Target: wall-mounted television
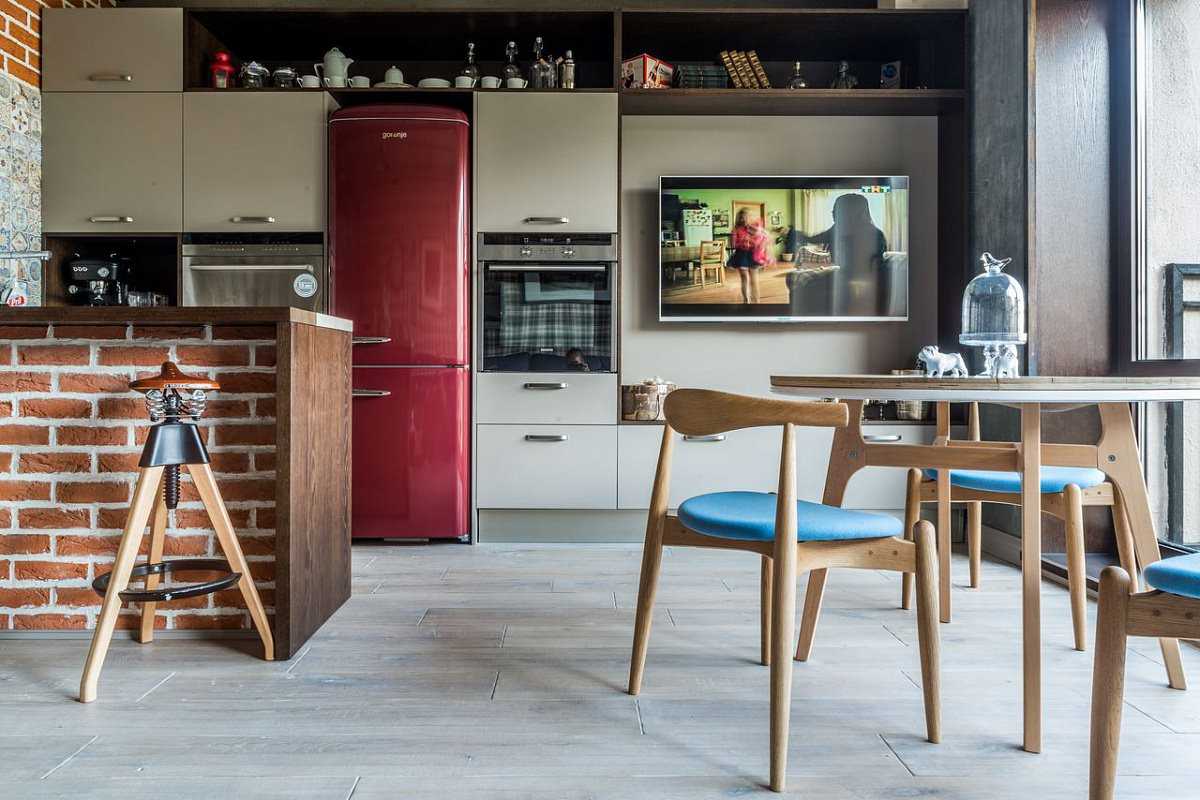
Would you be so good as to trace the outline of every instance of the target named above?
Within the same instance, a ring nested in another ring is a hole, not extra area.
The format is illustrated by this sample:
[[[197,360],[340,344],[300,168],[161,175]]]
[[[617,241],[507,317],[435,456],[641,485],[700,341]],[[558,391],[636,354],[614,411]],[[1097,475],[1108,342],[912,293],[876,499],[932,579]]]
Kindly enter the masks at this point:
[[[659,308],[661,321],[698,322],[756,322],[902,321],[908,319],[909,185],[908,176],[662,176],[659,184]]]

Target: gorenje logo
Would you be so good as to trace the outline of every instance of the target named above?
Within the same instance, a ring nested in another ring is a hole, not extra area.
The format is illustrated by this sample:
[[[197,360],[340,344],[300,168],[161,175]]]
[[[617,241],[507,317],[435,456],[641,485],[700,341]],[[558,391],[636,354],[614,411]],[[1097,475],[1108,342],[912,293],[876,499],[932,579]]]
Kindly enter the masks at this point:
[[[390,131],[388,132],[383,132],[381,136],[382,140],[397,139],[403,140],[407,138],[407,132],[403,131]]]

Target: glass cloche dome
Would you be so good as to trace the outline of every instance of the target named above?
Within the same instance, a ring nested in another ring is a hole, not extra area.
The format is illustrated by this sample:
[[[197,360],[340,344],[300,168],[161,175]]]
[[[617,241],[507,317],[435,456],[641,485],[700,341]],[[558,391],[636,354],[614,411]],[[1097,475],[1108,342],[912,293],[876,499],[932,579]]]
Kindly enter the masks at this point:
[[[1012,258],[998,259],[985,252],[980,258],[984,271],[969,282],[963,295],[960,343],[966,345],[983,346],[1026,344],[1026,313],[1024,292],[1016,279],[1001,270],[1011,262]]]

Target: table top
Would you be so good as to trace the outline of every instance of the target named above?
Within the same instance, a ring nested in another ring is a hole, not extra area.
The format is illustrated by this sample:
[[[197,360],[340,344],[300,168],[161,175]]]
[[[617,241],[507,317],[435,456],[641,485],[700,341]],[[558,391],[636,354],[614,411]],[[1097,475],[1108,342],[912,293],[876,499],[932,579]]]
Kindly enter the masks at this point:
[[[1031,403],[1079,403],[1200,400],[1200,377],[1032,377],[1010,378],[975,377],[961,378],[933,378],[920,376],[870,375],[772,375],[771,382],[772,392],[805,397],[836,398],[846,400],[919,400],[948,402]]]
[[[0,308],[0,324],[35,324],[56,323],[76,325],[125,323],[141,325],[176,324],[250,324],[291,322],[351,332],[354,326],[351,320],[291,307],[280,306],[244,307],[208,307],[45,306],[41,307]]]

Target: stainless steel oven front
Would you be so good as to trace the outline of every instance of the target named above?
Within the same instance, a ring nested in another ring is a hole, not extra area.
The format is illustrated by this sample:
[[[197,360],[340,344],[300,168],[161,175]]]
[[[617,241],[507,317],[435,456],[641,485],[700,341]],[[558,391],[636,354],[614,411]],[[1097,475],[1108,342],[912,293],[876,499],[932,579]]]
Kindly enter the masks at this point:
[[[233,236],[225,234],[189,234],[184,237],[182,248],[182,305],[189,306],[290,306],[324,313],[327,303],[327,281],[322,234],[250,234]]]
[[[578,234],[482,233],[478,239],[477,349],[481,372],[616,372],[616,318],[615,314],[617,246],[616,234]]]

